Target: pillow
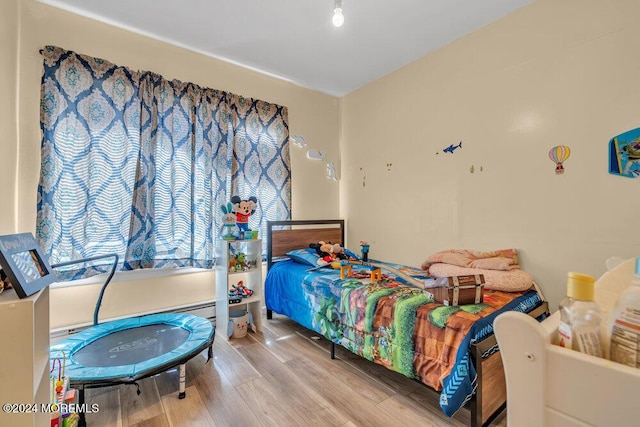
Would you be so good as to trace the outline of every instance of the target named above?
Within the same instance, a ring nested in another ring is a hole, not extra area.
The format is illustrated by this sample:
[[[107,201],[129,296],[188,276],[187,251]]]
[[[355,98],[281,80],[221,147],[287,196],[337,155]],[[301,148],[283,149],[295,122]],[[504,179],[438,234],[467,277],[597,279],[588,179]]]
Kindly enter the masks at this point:
[[[307,264],[314,267],[318,266],[317,262],[320,257],[319,256],[314,249],[308,248],[303,249],[299,249],[290,251],[286,253],[289,258],[295,262],[303,264]]]
[[[464,275],[483,274],[485,278],[485,289],[507,292],[516,292],[528,290],[534,285],[533,277],[528,273],[520,269],[514,269],[505,271],[501,270],[476,269],[474,268],[462,267],[444,263],[437,263],[430,266],[428,272],[435,277],[446,277]]]

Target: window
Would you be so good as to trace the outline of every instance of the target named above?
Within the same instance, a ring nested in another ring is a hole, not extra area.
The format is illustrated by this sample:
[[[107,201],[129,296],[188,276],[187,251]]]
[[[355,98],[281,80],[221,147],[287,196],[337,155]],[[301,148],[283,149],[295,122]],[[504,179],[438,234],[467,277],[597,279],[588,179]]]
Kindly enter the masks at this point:
[[[121,269],[192,266],[209,268],[213,265],[215,243],[221,228],[222,208],[233,195],[258,197],[260,207],[252,217],[251,226],[263,230],[268,219],[290,219],[291,181],[288,135],[288,113],[285,107],[187,83],[167,80],[157,74],[130,70],[103,60],[49,46],[42,51],[44,59],[41,99],[42,152],[36,236],[53,263],[112,253],[121,256]]]

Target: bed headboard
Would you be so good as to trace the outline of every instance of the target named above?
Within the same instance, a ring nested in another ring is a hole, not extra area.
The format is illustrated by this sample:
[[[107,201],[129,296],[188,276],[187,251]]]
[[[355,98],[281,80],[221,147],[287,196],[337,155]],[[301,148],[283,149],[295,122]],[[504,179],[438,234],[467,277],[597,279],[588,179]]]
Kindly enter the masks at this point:
[[[274,258],[285,256],[289,251],[308,247],[310,243],[321,241],[330,241],[344,246],[345,235],[344,226],[344,220],[285,220],[281,221],[267,221],[267,269],[271,267]]]

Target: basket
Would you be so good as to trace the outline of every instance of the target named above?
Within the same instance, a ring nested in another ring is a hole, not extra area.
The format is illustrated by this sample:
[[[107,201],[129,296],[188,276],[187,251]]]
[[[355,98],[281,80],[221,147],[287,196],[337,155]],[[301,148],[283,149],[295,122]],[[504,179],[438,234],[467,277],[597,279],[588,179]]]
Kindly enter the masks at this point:
[[[229,317],[230,329],[232,330],[231,335],[232,338],[242,338],[246,336],[248,328],[248,312],[244,310],[231,310],[229,313]]]

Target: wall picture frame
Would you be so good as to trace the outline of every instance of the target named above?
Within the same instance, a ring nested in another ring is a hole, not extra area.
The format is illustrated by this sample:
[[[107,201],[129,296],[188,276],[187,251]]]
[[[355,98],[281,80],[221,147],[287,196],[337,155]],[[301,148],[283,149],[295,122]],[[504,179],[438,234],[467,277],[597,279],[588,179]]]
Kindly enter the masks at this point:
[[[25,298],[37,292],[56,281],[56,277],[51,266],[47,261],[42,251],[34,237],[31,233],[18,233],[20,234],[4,235],[0,236],[0,265],[11,282],[12,286],[20,299]]]

